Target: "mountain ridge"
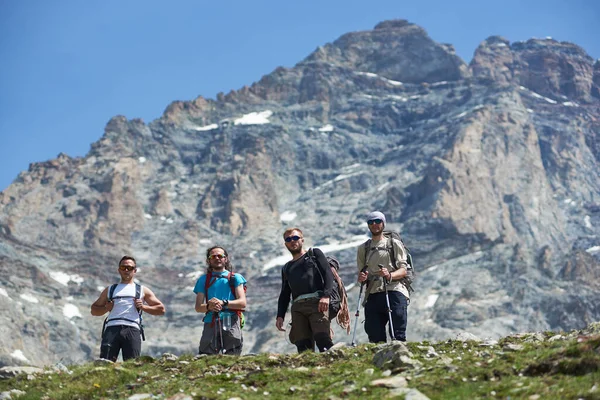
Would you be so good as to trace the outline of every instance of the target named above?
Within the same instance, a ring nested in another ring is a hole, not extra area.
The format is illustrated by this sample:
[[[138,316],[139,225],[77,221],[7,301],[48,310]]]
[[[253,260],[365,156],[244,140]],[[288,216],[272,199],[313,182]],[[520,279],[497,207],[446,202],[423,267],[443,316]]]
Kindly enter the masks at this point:
[[[198,333],[200,316],[193,312],[192,278],[203,270],[202,250],[217,242],[230,250],[236,269],[248,278],[250,311],[245,351],[293,351],[276,333],[273,324],[279,281],[277,269],[262,270],[265,264],[285,253],[280,237],[285,226],[300,225],[311,245],[341,244],[367,233],[363,215],[375,208],[386,212],[389,228],[400,230],[416,256],[419,280],[409,314],[409,339],[440,339],[462,330],[495,337],[516,331],[575,328],[598,320],[597,282],[600,253],[593,250],[600,240],[599,168],[600,102],[597,95],[600,67],[575,46],[546,39],[510,45],[496,36],[483,41],[468,67],[448,46],[433,42],[422,28],[404,21],[385,21],[371,31],[349,33],[320,48],[291,68],[280,67],[250,86],[210,99],[171,102],[161,117],[147,124],[139,119],[113,117],[85,157],[73,158],[63,154],[53,160],[34,164],[0,195],[0,256],[5,291],[0,364],[11,364],[13,351],[30,347],[29,361],[41,365],[74,348],[70,360],[90,359],[97,351],[100,319],[92,319],[86,311],[100,289],[115,280],[116,263],[124,253],[134,254],[140,265],[140,276],[167,305],[167,316],[150,319],[144,353],[192,351]],[[347,285],[355,280],[355,248],[334,252],[342,263],[342,275]],[[421,50],[414,60],[398,49]],[[78,317],[64,312],[73,306],[81,311]],[[68,282],[54,279],[65,274]]]

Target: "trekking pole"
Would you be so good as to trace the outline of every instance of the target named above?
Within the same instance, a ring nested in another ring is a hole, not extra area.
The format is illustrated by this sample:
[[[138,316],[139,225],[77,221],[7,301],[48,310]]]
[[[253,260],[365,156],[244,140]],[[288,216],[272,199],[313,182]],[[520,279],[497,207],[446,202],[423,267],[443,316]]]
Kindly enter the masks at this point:
[[[220,352],[223,356],[225,353],[224,348],[222,323],[221,318],[221,313],[219,313],[217,317],[217,328],[219,332],[220,344]]]
[[[362,282],[360,286],[357,308],[355,315],[355,324],[354,326],[352,340],[351,345],[352,347],[356,347],[356,340],[355,342],[356,335],[356,331],[358,323],[358,320],[360,313],[361,298],[365,282]],[[367,266],[366,266],[361,270],[361,274],[365,272],[367,268]]]
[[[388,291],[387,286],[387,280],[383,278],[384,282],[385,294],[388,311],[390,335],[392,341],[396,339],[395,337],[393,324],[392,317],[392,312],[390,304]],[[382,269],[385,267],[381,264],[377,264],[380,269]]]

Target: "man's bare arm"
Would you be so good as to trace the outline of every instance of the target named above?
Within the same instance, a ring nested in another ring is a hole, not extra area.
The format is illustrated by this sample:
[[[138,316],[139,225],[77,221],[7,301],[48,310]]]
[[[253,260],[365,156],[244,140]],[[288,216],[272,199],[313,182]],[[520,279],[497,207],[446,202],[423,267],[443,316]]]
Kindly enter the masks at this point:
[[[91,306],[91,314],[94,316],[102,316],[107,312],[111,311],[113,307],[113,303],[108,301],[108,287],[102,291],[99,297]]]
[[[148,287],[144,288],[145,293],[144,298],[144,302],[140,299],[136,299],[136,307],[152,315],[164,315],[166,310],[163,304]],[[145,302],[147,304],[142,304]]]

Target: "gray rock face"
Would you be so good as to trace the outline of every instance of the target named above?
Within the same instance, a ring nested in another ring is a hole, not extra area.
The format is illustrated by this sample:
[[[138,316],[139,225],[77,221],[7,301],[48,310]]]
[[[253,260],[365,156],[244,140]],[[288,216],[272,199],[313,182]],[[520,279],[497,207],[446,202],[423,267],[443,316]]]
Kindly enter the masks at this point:
[[[531,39],[525,42],[518,42],[511,44],[505,39],[497,36],[493,36],[485,40],[476,51],[470,66],[474,77],[490,79],[500,84],[517,83],[533,91],[556,100],[567,98],[573,100],[588,102],[594,97],[598,99],[598,79],[594,60],[581,48],[574,44],[566,42],[559,42],[551,38],[541,39]]]
[[[386,21],[371,31],[350,33],[316,51],[293,68],[279,68],[248,87],[209,99],[170,103],[162,117],[149,123],[117,116],[110,120],[102,137],[84,158],[72,158],[63,154],[50,161],[33,164],[0,195],[0,308],[0,365],[70,363],[97,358],[103,318],[92,318],[88,310],[103,288],[117,280],[117,261],[126,253],[138,259],[138,280],[152,289],[168,308],[165,317],[146,316],[145,355],[196,353],[203,317],[195,312],[192,286],[205,268],[204,251],[217,242],[229,250],[236,270],[249,280],[245,352],[287,352],[296,350],[274,326],[282,260],[286,259],[281,234],[288,225],[302,227],[308,246],[320,246],[341,260],[340,274],[348,286],[356,280],[356,247],[366,236],[365,213],[378,208],[387,214],[387,228],[401,231],[413,254],[418,271],[409,311],[408,340],[442,340],[469,332],[484,340],[515,332],[577,329],[600,319],[599,277],[600,249],[600,102],[597,95],[599,67],[577,46],[543,39],[512,45],[500,37],[488,38],[478,49],[469,70],[447,45],[434,43],[421,28],[405,21]],[[358,287],[348,291],[351,312],[356,307]],[[336,327],[334,342],[350,342],[351,338]],[[367,341],[361,325],[357,330],[359,343]],[[548,80],[533,79],[542,72]]]
[[[423,28],[404,20],[396,20],[379,23],[373,31],[354,32],[344,35],[333,43],[319,48],[303,62],[322,62],[340,65],[354,70],[374,73],[390,79],[410,83],[449,81],[459,80],[468,76],[468,68],[460,58],[455,54],[452,46],[437,43],[430,39]]]

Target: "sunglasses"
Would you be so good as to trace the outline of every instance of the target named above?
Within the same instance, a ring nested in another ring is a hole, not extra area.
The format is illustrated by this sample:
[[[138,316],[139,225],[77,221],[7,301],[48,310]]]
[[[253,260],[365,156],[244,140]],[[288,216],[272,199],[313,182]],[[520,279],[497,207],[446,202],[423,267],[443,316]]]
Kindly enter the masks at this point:
[[[303,238],[299,236],[294,235],[296,236],[290,236],[285,238],[284,240],[288,243],[294,241],[298,241],[298,240]]]
[[[119,268],[119,270],[124,271],[131,271],[136,269],[136,266],[132,266],[120,265]]]
[[[209,260],[218,259],[225,259],[227,256],[223,254],[213,254],[208,257]]]
[[[379,224],[380,224],[384,221],[381,219],[372,219],[374,220],[369,220],[367,221],[368,225]]]

